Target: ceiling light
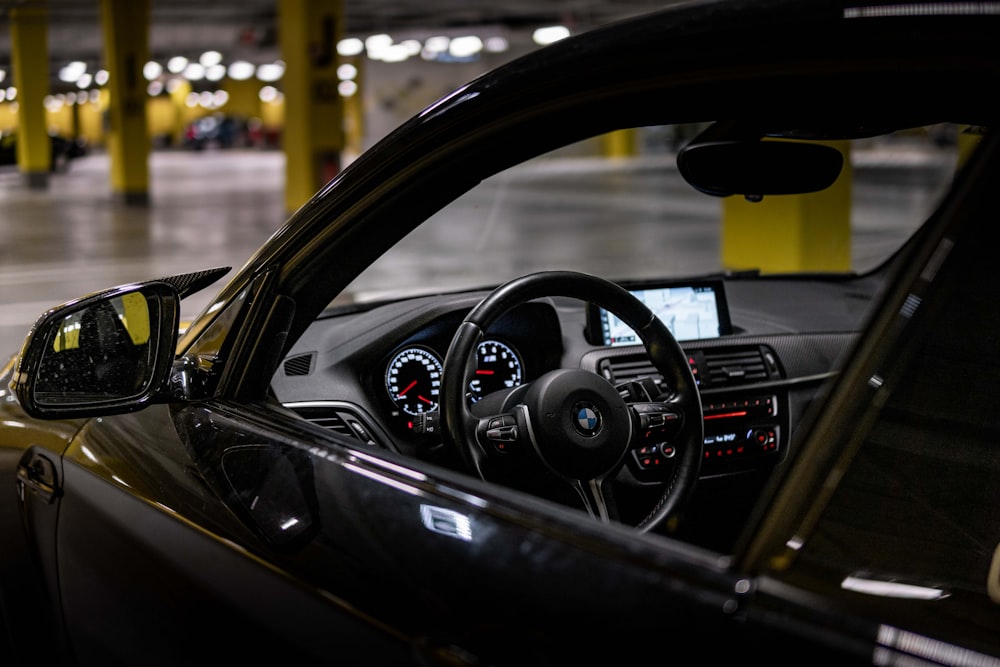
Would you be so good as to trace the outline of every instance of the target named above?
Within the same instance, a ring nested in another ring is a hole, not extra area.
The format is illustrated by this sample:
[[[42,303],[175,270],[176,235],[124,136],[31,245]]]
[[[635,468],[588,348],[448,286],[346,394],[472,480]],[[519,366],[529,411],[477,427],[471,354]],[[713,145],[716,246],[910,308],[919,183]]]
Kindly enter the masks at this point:
[[[342,81],[354,80],[357,76],[358,72],[357,67],[351,64],[342,64],[337,69],[337,77]]]
[[[214,82],[221,81],[226,76],[227,68],[221,64],[215,64],[206,68],[205,73],[205,78]]]
[[[228,70],[228,77],[234,80],[241,81],[250,79],[254,74],[256,69],[253,64],[244,60],[237,60],[230,64]]]
[[[272,86],[265,86],[260,89],[258,96],[261,101],[266,103],[274,101],[277,97],[277,89]]]
[[[279,80],[283,75],[285,67],[283,62],[277,61],[270,64],[263,64],[258,67],[256,73],[258,80],[266,82],[273,82]]]
[[[338,92],[343,97],[350,97],[357,93],[358,85],[353,81],[341,81],[338,85]]]
[[[536,29],[533,34],[533,41],[542,46],[556,42],[569,36],[571,32],[564,26],[550,26]]]
[[[182,56],[176,56],[169,59],[167,66],[168,71],[175,74],[179,74],[184,71],[188,64],[188,59]]]
[[[463,36],[452,39],[449,48],[449,54],[456,58],[468,58],[478,53],[482,50],[483,46],[482,40],[476,36]]]
[[[205,68],[199,63],[190,63],[183,69],[183,76],[190,81],[197,81],[203,79],[205,75]]]
[[[437,53],[446,52],[448,49],[451,41],[449,37],[441,35],[428,38],[424,44],[424,52]]]
[[[358,55],[364,51],[364,42],[358,38],[346,38],[337,43],[337,51],[339,55],[348,57]]]
[[[199,59],[199,63],[206,68],[219,64],[222,60],[222,54],[217,51],[211,50],[203,53]]]
[[[484,47],[487,52],[494,53],[501,53],[506,52],[509,48],[509,43],[506,38],[499,36],[495,36],[486,39]]]
[[[158,62],[150,61],[143,66],[143,76],[147,81],[151,81],[157,78],[162,74],[163,68]]]
[[[76,82],[86,71],[86,64],[80,61],[74,61],[61,68],[58,75],[60,80],[64,82],[71,83]]]

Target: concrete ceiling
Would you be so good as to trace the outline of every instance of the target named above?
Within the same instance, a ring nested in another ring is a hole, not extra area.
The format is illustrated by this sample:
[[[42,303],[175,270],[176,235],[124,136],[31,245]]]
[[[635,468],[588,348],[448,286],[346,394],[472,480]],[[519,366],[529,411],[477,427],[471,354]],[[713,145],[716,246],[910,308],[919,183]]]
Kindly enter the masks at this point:
[[[345,35],[362,37],[384,31],[395,38],[425,37],[438,33],[453,35],[465,30],[486,29],[512,40],[529,39],[534,28],[561,23],[575,32],[659,8],[675,0],[496,0],[344,0]],[[221,51],[228,61],[238,58],[261,61],[280,57],[277,40],[277,22],[278,0],[151,0],[150,52],[154,60],[176,55],[195,57],[207,50]],[[9,10],[19,6],[47,6],[49,14],[48,42],[53,75],[70,60],[81,60],[98,69],[103,59],[99,0],[0,0],[0,68],[10,69]]]

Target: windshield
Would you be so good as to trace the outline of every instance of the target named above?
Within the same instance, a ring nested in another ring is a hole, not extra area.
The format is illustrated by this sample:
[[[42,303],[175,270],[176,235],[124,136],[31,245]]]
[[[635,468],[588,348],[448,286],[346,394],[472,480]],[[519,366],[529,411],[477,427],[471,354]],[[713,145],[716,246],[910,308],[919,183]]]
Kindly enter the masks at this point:
[[[650,127],[598,137],[525,162],[487,179],[424,223],[353,282],[348,297],[361,302],[398,296],[491,286],[532,271],[560,269],[590,272],[620,281],[697,277],[721,272],[800,273],[864,273],[878,266],[904,243],[933,210],[956,168],[961,142],[957,125],[937,125],[873,138],[830,142],[846,156],[841,178],[829,191],[805,195],[767,197],[760,203],[750,203],[737,196],[721,198],[700,193],[684,180],[677,168],[676,153],[700,129],[697,125]],[[805,254],[788,253],[789,245],[811,247]],[[750,222],[730,223],[736,217]]]

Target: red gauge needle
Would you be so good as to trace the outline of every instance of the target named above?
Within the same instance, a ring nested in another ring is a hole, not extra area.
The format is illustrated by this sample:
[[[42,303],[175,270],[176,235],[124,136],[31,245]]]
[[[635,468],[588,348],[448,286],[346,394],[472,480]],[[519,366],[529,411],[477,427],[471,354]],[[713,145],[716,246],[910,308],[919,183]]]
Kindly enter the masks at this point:
[[[491,370],[482,369],[478,369],[474,372],[478,375],[493,375],[495,371]]]
[[[398,396],[400,397],[404,396],[407,392],[417,384],[417,380],[413,380],[409,385],[400,392],[399,392]]]
[[[418,400],[419,400],[429,404],[433,404],[433,401],[430,400],[420,395],[417,396]]]

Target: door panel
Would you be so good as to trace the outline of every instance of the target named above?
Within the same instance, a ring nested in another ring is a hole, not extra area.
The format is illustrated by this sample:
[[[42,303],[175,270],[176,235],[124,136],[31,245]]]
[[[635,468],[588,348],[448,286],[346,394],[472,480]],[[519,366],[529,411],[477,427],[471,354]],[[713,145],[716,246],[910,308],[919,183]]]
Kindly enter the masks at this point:
[[[158,406],[137,414],[101,420],[85,430],[67,454],[59,530],[59,572],[64,614],[81,664],[117,664],[174,665],[195,662],[274,659],[345,660],[355,662],[384,656],[386,663],[400,663],[408,648],[306,583],[259,559],[247,547],[257,540],[205,484],[173,428],[168,408]]]

